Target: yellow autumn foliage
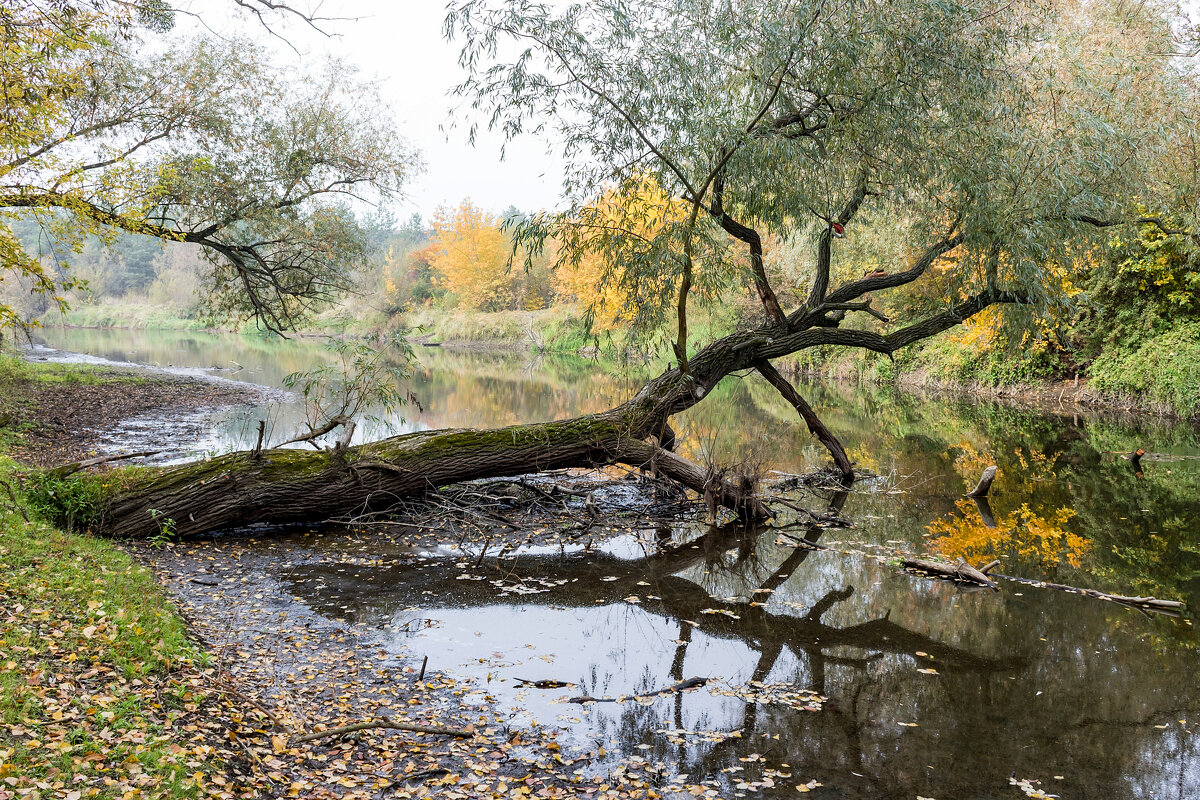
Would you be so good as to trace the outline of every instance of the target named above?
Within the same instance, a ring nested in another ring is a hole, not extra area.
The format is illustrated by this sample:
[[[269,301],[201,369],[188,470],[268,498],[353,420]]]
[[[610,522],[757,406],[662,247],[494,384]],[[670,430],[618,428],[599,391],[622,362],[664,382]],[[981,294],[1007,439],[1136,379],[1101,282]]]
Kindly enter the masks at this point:
[[[648,243],[666,227],[685,220],[689,212],[686,204],[667,193],[657,181],[648,176],[640,176],[628,185],[608,190],[592,205],[584,209],[578,225],[587,230],[582,240],[589,245],[603,237],[623,235],[630,239]],[[593,313],[593,328],[602,331],[622,327],[632,319],[630,291],[624,264],[594,245],[576,259],[560,264],[554,275],[554,288],[557,296],[573,298]]]
[[[461,308],[473,310],[498,310],[510,307],[514,299],[514,280],[508,265],[510,238],[501,230],[499,217],[482,210],[467,199],[454,208],[440,207],[432,218],[433,235],[431,263],[440,285],[455,295]]]

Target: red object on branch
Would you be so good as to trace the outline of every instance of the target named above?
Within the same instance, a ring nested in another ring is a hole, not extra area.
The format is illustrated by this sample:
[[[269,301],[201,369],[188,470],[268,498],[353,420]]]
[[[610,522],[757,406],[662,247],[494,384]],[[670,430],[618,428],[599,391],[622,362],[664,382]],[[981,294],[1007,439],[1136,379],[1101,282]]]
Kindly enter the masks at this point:
[[[844,238],[844,228],[842,224],[835,222],[831,222],[831,229],[835,237],[840,238]]]

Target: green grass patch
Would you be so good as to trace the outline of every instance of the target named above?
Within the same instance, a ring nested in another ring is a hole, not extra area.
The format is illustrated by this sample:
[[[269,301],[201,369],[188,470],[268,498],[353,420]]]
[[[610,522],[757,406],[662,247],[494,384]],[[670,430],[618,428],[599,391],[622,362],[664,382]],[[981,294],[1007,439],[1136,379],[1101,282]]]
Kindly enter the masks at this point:
[[[20,427],[0,429],[0,661],[0,782],[17,796],[62,797],[79,790],[84,798],[152,797],[170,800],[207,796],[206,782],[226,769],[205,742],[185,730],[187,720],[207,718],[205,690],[199,685],[208,656],[188,637],[185,626],[151,573],[112,542],[63,531],[44,519],[24,489],[31,484],[30,473],[9,458],[5,450],[20,439]],[[109,381],[102,371],[77,366],[28,364],[0,358],[0,386],[15,387],[22,381]]]
[[[22,382],[32,382],[48,384],[96,385],[104,383],[121,382],[137,384],[146,382],[146,377],[127,370],[102,367],[94,365],[66,363],[43,363],[33,364],[17,356],[0,354],[0,387],[9,387],[10,393],[12,385]]]

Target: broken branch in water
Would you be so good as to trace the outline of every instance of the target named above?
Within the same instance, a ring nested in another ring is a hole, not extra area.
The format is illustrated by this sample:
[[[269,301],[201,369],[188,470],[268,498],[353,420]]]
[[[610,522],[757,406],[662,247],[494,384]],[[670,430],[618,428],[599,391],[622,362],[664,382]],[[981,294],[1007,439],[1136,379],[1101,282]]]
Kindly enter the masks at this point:
[[[1007,575],[997,574],[996,577],[1039,588],[1045,588],[1079,594],[1120,604],[1176,616],[1181,616],[1187,607],[1185,602],[1166,600],[1150,597],[1116,595],[1096,590]]]
[[[536,680],[517,678],[517,680],[521,685],[539,689],[552,689],[567,688],[578,684],[557,680],[547,679]]]
[[[291,741],[298,743],[370,729],[392,729],[418,733],[422,733],[451,736],[461,738],[469,738],[475,735],[473,731],[433,726],[422,726],[396,722],[387,718],[380,719],[312,732],[296,737]]]
[[[709,678],[693,677],[686,680],[681,681],[659,690],[645,694],[631,695],[624,698],[613,698],[609,697],[601,698],[586,696],[572,697],[567,702],[571,703],[584,704],[592,702],[619,702],[623,699],[635,700],[649,698],[667,694],[682,692],[689,689],[701,687],[707,684]]]
[[[903,559],[901,563],[905,569],[916,570],[937,577],[962,582],[971,583],[990,588],[998,588],[996,583],[983,571],[975,568],[961,558],[953,564],[916,559]],[[994,567],[994,563],[988,565],[987,569]]]
[[[997,466],[993,465],[985,469],[977,485],[967,496],[973,498],[984,498],[986,497],[995,478],[998,470]]]
[[[1123,596],[1090,589],[990,572],[1001,563],[996,559],[979,568],[973,567],[961,557],[957,563],[938,562],[921,559],[904,559],[900,562],[904,569],[923,573],[930,577],[974,584],[989,588],[998,589],[998,585],[992,578],[1003,579],[1035,587],[1075,593],[1124,605],[1174,616],[1182,616],[1188,607],[1185,602],[1138,596]],[[849,553],[795,537],[781,532],[780,537],[795,546],[849,555]]]

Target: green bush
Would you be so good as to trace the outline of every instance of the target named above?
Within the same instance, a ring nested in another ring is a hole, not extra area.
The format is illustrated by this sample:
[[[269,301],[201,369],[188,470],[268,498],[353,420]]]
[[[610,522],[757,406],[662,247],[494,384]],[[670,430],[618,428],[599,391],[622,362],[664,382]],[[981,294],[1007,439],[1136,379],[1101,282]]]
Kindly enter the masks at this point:
[[[1135,396],[1170,407],[1179,413],[1189,416],[1200,416],[1200,322],[1191,322],[1164,333],[1146,338],[1133,349],[1121,348],[1102,353],[1093,363],[1090,369],[1091,385],[1102,392]]]

